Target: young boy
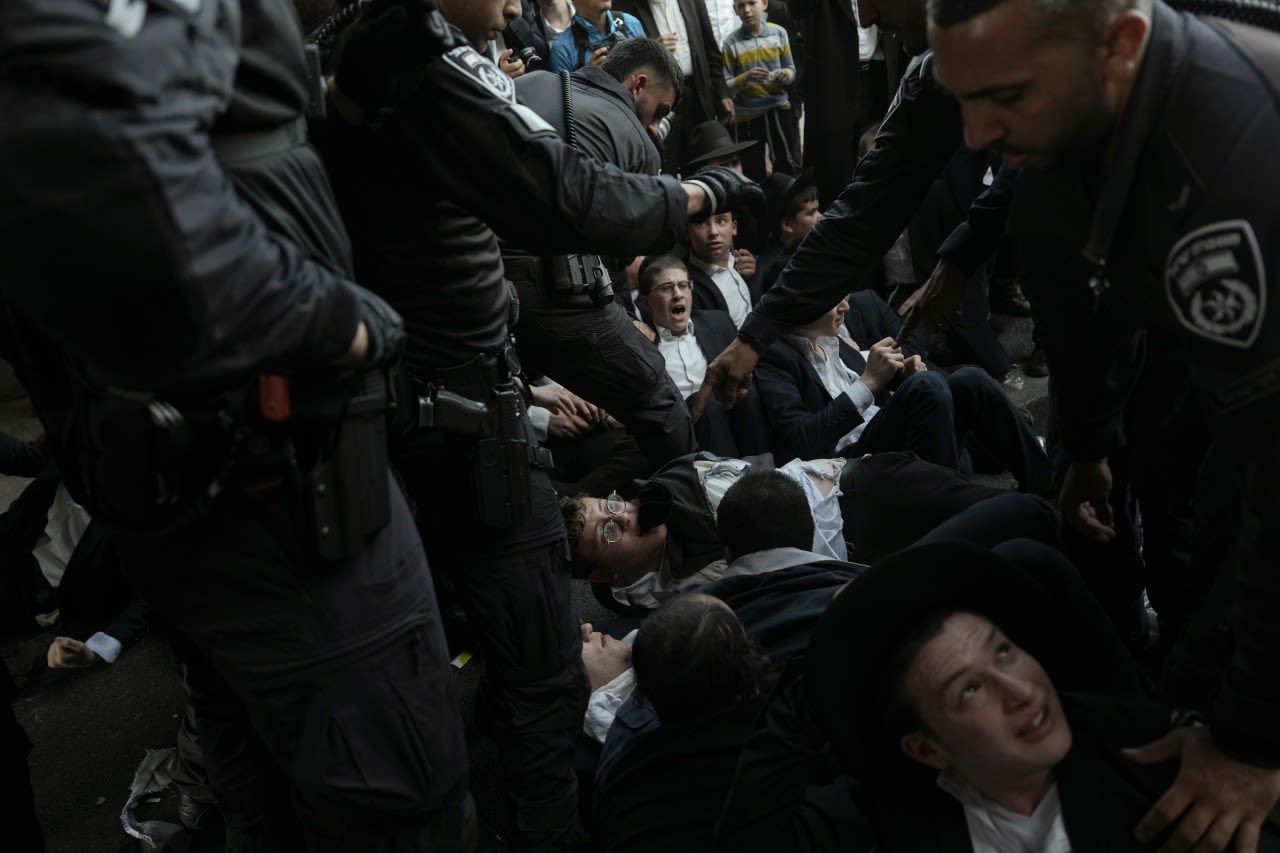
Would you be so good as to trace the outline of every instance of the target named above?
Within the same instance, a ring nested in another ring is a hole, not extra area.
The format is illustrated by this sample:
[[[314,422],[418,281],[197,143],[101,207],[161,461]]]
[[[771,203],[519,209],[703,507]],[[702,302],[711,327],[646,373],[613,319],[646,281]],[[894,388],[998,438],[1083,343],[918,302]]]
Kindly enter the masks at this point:
[[[786,89],[795,81],[796,73],[786,30],[766,20],[767,0],[735,0],[734,7],[743,25],[727,38],[721,48],[726,79],[735,104],[735,129],[739,139],[763,140],[765,144],[749,149],[742,154],[743,173],[757,181],[765,179],[765,147],[769,150],[773,168],[794,174],[798,170],[796,141],[792,134],[792,122],[782,111],[791,109]]]
[[[716,309],[727,312],[736,327],[740,327],[757,300],[758,293],[751,290],[748,283],[754,276],[756,269],[754,257],[748,253],[734,252],[732,246],[738,231],[738,225],[732,213],[722,211],[704,221],[687,225],[686,237],[689,247],[689,271],[693,286],[693,307],[697,309]]]

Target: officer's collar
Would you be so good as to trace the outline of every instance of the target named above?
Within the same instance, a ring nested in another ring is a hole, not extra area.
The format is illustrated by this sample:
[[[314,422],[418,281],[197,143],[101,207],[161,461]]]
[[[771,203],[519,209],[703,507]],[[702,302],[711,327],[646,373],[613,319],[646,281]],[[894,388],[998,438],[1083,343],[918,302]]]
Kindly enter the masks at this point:
[[[1104,265],[1111,252],[1112,243],[1129,196],[1140,158],[1154,127],[1161,119],[1172,84],[1183,69],[1188,47],[1185,19],[1162,3],[1154,3],[1152,10],[1151,30],[1141,65],[1114,136],[1114,148],[1104,170],[1089,241],[1085,249],[1085,257],[1096,266]]]

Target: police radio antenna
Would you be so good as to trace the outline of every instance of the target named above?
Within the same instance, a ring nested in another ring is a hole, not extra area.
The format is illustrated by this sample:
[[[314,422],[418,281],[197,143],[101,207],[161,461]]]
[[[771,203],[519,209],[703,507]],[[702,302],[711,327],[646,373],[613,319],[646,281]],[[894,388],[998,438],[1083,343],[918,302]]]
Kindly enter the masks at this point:
[[[322,57],[326,57],[333,47],[342,31],[354,21],[363,7],[373,0],[355,0],[327,18],[305,38],[307,42],[315,45],[320,50]]]

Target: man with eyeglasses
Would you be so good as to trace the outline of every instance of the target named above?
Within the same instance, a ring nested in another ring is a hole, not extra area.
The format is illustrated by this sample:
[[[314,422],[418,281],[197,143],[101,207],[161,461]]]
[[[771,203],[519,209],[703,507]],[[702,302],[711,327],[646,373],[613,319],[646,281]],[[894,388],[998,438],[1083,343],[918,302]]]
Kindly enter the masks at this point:
[[[647,479],[634,481],[601,498],[583,495],[562,498],[559,503],[574,561],[574,576],[588,579],[599,602],[615,611],[638,615],[657,605],[666,590],[719,578],[725,552],[715,518],[720,496],[748,471],[773,468],[768,458],[730,459],[699,452],[673,461]],[[973,483],[953,469],[925,462],[911,453],[890,452],[846,460],[815,460],[791,463],[819,494],[828,495],[839,485],[834,519],[820,508],[823,498],[810,494],[810,508],[825,529],[833,525],[847,550],[838,557],[868,564],[927,537],[959,539],[989,545],[1023,537],[1053,545],[1058,537],[1058,516],[1049,503],[1039,497]]]
[[[651,319],[656,335],[655,342],[666,366],[666,371],[683,398],[691,399],[701,386],[708,363],[716,358],[734,338],[736,329],[726,312],[710,309],[693,310],[693,285],[686,265],[672,254],[648,258],[640,268],[638,303]],[[769,452],[770,445],[766,422],[753,389],[740,405],[731,410],[710,405],[693,428],[700,448],[717,455],[734,457]]]

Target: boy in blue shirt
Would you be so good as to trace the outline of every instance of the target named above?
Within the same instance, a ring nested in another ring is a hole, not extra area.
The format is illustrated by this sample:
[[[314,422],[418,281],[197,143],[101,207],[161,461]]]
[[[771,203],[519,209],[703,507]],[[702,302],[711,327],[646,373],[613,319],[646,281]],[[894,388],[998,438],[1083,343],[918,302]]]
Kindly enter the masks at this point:
[[[598,65],[603,62],[608,50],[617,39],[646,37],[643,26],[638,19],[628,13],[612,13],[612,0],[581,0],[576,5],[577,12],[573,17],[570,27],[556,38],[551,47],[551,71],[573,71],[586,65]]]

